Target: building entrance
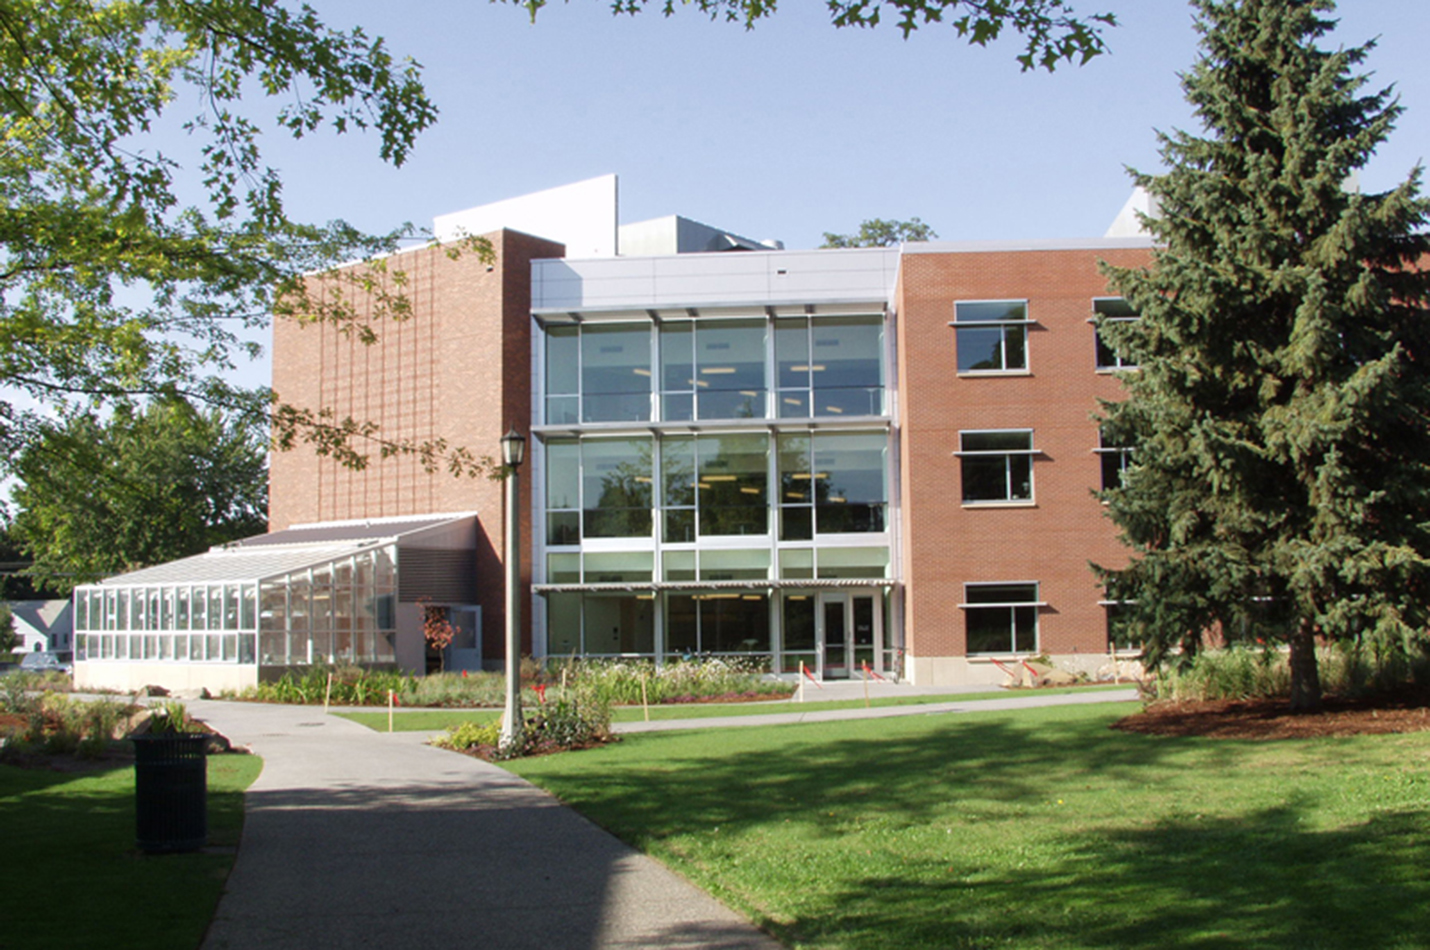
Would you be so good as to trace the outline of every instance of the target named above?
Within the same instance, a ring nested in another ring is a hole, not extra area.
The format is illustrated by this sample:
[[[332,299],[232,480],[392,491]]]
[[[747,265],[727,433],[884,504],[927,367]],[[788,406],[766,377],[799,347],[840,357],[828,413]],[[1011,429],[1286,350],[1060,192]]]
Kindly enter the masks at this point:
[[[873,672],[882,673],[882,615],[879,591],[824,591],[817,594],[816,633],[820,676],[825,679],[846,679],[863,671],[866,666]]]

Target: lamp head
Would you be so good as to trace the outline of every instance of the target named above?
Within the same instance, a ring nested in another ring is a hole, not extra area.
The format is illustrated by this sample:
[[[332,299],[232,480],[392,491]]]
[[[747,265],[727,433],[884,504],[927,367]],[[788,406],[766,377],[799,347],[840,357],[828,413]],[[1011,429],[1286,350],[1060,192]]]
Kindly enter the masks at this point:
[[[513,469],[519,467],[523,462],[526,443],[526,439],[513,427],[508,433],[501,438],[502,454],[504,464]]]

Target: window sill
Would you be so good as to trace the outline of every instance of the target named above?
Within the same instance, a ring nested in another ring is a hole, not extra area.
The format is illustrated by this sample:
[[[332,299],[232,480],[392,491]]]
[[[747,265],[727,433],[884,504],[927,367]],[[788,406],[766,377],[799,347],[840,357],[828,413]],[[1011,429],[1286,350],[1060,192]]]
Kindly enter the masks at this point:
[[[965,659],[971,663],[992,664],[996,662],[1020,661],[1041,655],[1036,650],[1031,652],[1011,652],[966,654]]]
[[[1140,370],[1140,366],[1124,366],[1122,367],[1096,367],[1095,372],[1099,375],[1111,376],[1119,373],[1136,371]]]
[[[980,370],[960,371],[956,374],[958,378],[1019,377],[1027,377],[1033,375],[1029,369],[1014,369],[1012,370]]]
[[[1037,508],[1037,503],[1032,500],[1000,500],[996,501],[963,501],[961,507],[965,509],[992,509],[1015,508]]]

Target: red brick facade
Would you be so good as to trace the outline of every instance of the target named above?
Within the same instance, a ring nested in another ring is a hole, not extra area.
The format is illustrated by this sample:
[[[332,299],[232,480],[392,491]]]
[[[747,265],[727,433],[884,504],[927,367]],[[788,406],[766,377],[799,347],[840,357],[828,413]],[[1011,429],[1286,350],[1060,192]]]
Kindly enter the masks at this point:
[[[1092,299],[1112,295],[1098,269],[1100,259],[1125,267],[1149,261],[1149,251],[1101,248],[1088,250],[1042,250],[904,254],[897,294],[899,397],[901,402],[900,469],[906,642],[910,673],[921,682],[995,678],[994,670],[965,665],[965,583],[1035,581],[1040,584],[1039,650],[1052,655],[1105,654],[1107,647],[1103,595],[1088,566],[1090,561],[1116,567],[1126,558],[1100,504],[1090,493],[1101,485],[1097,424],[1091,419],[1099,399],[1117,399],[1121,388],[1114,376],[1096,371]],[[1029,503],[969,506],[962,503],[959,432],[982,429],[1033,429],[1033,500]],[[958,375],[953,304],[960,300],[1027,300],[1027,371],[1002,375]]]
[[[278,321],[274,327],[273,376],[279,399],[301,408],[334,410],[336,417],[376,423],[381,437],[396,441],[442,438],[477,454],[500,458],[499,437],[512,426],[527,435],[531,416],[530,260],[563,256],[561,244],[506,230],[488,236],[497,257],[489,263],[470,251],[453,261],[444,248],[431,247],[399,253],[385,260],[387,286],[392,287],[399,271],[406,277],[403,291],[413,304],[410,317],[374,326],[379,341],[368,346],[330,324]],[[501,481],[482,478],[457,478],[444,471],[428,474],[412,455],[378,459],[375,445],[369,466],[358,472],[303,447],[273,456],[270,474],[270,531],[300,523],[464,511],[479,512],[477,564],[486,656],[499,658],[504,613],[501,558],[503,509]],[[530,578],[530,484],[523,478],[523,577]],[[356,297],[360,316],[372,317],[373,297]]]

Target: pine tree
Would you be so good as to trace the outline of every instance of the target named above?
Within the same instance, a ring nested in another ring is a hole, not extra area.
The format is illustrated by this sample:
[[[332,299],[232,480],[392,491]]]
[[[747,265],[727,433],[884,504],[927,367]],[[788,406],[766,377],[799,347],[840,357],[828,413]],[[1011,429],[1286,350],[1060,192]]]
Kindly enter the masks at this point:
[[[1138,323],[1106,324],[1101,331],[1141,369],[1126,375],[1126,401],[1104,406],[1104,435],[1135,450],[1126,479],[1104,497],[1131,556],[1125,570],[1096,568],[1156,664],[1195,652],[1204,634],[1289,647],[1292,709],[1318,708],[1322,693],[1315,649],[1318,638],[1424,655],[1430,579],[1430,319],[1424,226],[1430,206],[1419,194],[1419,167],[1393,192],[1364,196],[1346,185],[1388,135],[1401,109],[1390,88],[1369,92],[1357,70],[1374,44],[1328,51],[1315,44],[1333,26],[1331,0],[1195,0],[1203,55],[1182,83],[1205,130],[1160,137],[1166,174],[1133,176],[1160,204],[1160,215],[1146,225],[1160,246],[1147,269],[1107,269],[1112,284],[1142,315]]]

